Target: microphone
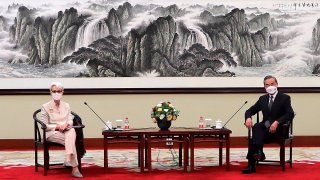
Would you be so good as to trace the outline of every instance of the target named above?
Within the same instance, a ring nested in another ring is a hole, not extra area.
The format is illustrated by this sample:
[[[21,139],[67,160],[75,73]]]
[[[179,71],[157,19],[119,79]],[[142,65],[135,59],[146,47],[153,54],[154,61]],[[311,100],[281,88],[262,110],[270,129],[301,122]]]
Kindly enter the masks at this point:
[[[247,102],[246,100],[243,105],[232,115],[222,127],[222,128],[226,128],[225,127],[230,120],[238,113],[241,108],[242,110],[242,108]]]
[[[90,109],[101,121],[108,129],[108,130],[112,130],[112,128],[111,128],[106,124],[108,123],[105,123],[102,119],[90,106],[85,102],[83,103],[87,106],[89,107],[87,108],[91,108]]]

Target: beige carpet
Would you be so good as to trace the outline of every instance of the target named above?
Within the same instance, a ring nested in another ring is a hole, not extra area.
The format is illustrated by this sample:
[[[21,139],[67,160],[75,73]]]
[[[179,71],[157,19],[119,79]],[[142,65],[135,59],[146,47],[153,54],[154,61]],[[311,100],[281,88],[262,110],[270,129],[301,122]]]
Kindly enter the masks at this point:
[[[139,171],[137,159],[137,150],[133,149],[113,149],[109,151],[109,167],[124,167],[129,169],[127,170]],[[7,168],[19,166],[21,167],[34,165],[34,151],[0,151],[0,166],[4,166]],[[153,168],[162,170],[171,169],[181,169],[177,164],[178,150],[160,149],[154,148],[152,151]],[[218,166],[218,148],[197,148],[195,151],[195,169],[199,168],[202,166]],[[312,147],[298,147],[293,149],[293,159],[295,163],[312,163],[320,160],[320,148]],[[103,166],[103,150],[88,150],[82,161],[84,167],[94,165]],[[230,160],[232,165],[237,165],[241,162],[246,161],[247,148],[230,148]],[[265,148],[264,151],[268,159],[279,159],[279,148]],[[53,161],[62,162],[64,155],[64,151],[60,150],[54,150],[50,155],[50,159]],[[42,152],[40,155],[40,160],[42,160]]]

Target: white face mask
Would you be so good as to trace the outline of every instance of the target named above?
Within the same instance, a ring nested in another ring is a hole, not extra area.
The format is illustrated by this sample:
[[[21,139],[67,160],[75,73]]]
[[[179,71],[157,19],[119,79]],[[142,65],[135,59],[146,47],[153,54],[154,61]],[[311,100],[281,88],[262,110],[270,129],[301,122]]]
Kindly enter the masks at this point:
[[[52,96],[54,100],[60,100],[62,97],[62,93],[52,93]]]
[[[270,86],[266,88],[266,92],[271,95],[275,94],[277,91],[277,87],[275,86]]]

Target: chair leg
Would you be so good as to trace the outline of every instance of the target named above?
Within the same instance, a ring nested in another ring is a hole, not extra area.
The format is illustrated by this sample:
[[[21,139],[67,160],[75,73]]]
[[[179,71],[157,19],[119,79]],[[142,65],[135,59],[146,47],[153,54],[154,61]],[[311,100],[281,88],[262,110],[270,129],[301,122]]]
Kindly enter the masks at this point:
[[[290,165],[290,168],[292,168],[292,140],[290,140],[289,154],[289,158],[290,162],[289,161]]]
[[[140,149],[141,145],[139,143],[138,145],[138,167],[141,167],[140,156],[141,150]]]
[[[282,168],[282,171],[285,171],[285,144],[281,143],[280,148],[280,164]]]
[[[49,151],[47,147],[44,147],[44,153],[43,151],[44,155],[44,176],[47,176],[47,172],[49,168]]]
[[[38,172],[38,148],[36,144],[35,145],[35,172]]]
[[[82,173],[82,167],[80,154],[77,155],[78,163],[78,168],[81,173]]]
[[[76,147],[77,158],[78,164],[78,168],[81,173],[82,173],[82,165],[81,161],[82,155],[80,151],[81,147],[80,146],[80,141],[79,143],[76,139],[76,145],[75,143]]]

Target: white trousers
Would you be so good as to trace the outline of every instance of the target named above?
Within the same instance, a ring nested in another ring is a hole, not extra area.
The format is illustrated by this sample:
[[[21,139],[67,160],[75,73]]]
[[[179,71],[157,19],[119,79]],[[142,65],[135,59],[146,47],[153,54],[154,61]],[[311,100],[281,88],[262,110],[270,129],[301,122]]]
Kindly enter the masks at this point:
[[[79,166],[78,165],[77,154],[75,142],[76,140],[76,133],[73,127],[69,130],[64,132],[63,133],[58,131],[54,134],[47,138],[47,140],[61,144],[65,146],[65,155],[66,153],[65,162],[71,163],[69,164],[73,167]]]

